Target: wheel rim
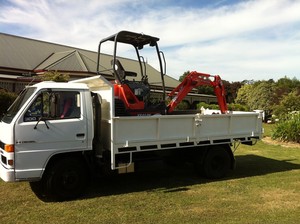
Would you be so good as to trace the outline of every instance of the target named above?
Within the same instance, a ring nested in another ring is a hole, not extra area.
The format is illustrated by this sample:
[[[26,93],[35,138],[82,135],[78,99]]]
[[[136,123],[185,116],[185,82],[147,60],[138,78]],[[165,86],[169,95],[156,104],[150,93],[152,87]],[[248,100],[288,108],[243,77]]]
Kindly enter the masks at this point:
[[[73,190],[77,188],[78,188],[80,180],[79,176],[76,171],[72,170],[67,170],[61,175],[60,180],[60,181],[62,189],[67,191],[69,190]]]
[[[225,166],[224,161],[222,158],[223,157],[218,156],[216,156],[212,159],[211,166],[212,170],[216,171],[220,171],[224,169],[224,167],[225,169],[224,164]]]

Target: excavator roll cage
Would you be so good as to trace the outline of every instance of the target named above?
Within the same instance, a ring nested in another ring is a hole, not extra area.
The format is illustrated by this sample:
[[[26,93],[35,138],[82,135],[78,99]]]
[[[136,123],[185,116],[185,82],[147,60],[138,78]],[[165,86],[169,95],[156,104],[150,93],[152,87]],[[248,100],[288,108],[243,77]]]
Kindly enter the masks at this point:
[[[160,105],[153,105],[149,102],[150,86],[146,69],[146,63],[143,56],[140,55],[140,51],[147,45],[151,47],[156,51],[160,72],[163,94],[163,99],[165,99],[165,90],[164,77],[165,71],[163,71],[163,66],[162,62],[165,62],[163,53],[159,49],[158,44],[159,38],[140,33],[136,33],[128,31],[121,31],[100,41],[98,49],[97,71],[99,75],[104,71],[100,71],[101,48],[102,44],[106,42],[113,42],[113,51],[111,63],[112,69],[106,69],[111,70],[115,79],[114,90],[116,100],[115,103],[122,107],[124,106],[125,111],[121,115],[149,115],[162,112],[166,109]],[[120,58],[117,53],[118,45],[120,44],[130,45],[135,49],[136,59],[139,64],[139,71],[133,72],[125,70],[120,61]],[[166,66],[164,63],[164,69]]]

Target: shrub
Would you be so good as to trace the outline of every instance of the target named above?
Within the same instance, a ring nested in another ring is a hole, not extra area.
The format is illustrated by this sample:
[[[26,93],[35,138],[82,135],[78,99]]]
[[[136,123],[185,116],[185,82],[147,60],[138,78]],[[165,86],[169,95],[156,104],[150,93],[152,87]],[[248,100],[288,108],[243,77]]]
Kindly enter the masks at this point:
[[[231,103],[233,104],[228,104],[228,110],[235,111],[248,111],[249,109],[249,107],[239,104],[237,104]],[[218,104],[208,104],[203,102],[199,102],[201,103],[197,104],[197,109],[201,109],[202,106],[204,108],[207,109],[219,110],[219,108]]]
[[[250,110],[248,106],[244,105],[231,103],[232,104],[228,104],[228,110],[235,111],[248,111]]]
[[[204,102],[201,102],[197,104],[197,108],[199,111],[202,107],[206,109],[218,110],[219,108],[220,107],[216,104],[208,104]]]
[[[189,103],[185,101],[181,101],[176,107],[176,110],[188,110],[190,107]]]
[[[45,73],[41,76],[42,81],[48,81],[63,82],[67,82],[70,78],[71,77],[67,74],[63,74],[56,71],[49,71]]]
[[[13,102],[16,99],[17,95],[17,94],[10,92],[8,92],[4,90],[0,90],[0,103],[1,101],[0,108],[0,118],[2,118],[3,114],[6,112],[9,107]]]
[[[280,118],[278,123],[276,123],[272,136],[273,139],[277,139],[283,141],[290,141],[300,143],[300,115],[299,111],[297,112],[295,112],[287,114],[285,117],[283,116]]]

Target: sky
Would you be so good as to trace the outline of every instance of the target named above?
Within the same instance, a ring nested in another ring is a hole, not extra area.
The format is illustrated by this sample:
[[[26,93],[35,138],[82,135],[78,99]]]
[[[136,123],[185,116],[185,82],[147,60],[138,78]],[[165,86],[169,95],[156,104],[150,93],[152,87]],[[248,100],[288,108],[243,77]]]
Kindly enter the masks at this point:
[[[54,0],[0,0],[0,32],[89,50],[96,51],[100,40],[121,30],[126,30],[155,36],[160,38],[159,45],[165,56],[167,63],[167,74],[177,80],[185,71],[196,71],[216,75],[220,75],[222,79],[230,81],[259,80],[279,79],[284,77],[300,79],[300,0],[146,0]]]

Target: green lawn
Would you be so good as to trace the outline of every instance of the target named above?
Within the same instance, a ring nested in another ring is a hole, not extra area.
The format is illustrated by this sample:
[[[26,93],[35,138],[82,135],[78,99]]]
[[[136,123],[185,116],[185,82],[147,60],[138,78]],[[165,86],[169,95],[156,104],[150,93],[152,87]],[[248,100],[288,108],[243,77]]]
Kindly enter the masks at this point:
[[[66,202],[41,202],[31,191],[28,183],[5,183],[0,180],[0,223],[110,223],[192,223],[299,223],[300,211],[300,148],[284,148],[278,145],[269,145],[261,141],[254,146],[240,146],[236,152],[236,169],[230,173],[228,178],[217,181],[209,181],[198,177],[193,171],[191,167],[179,166],[175,169],[158,164],[150,170],[149,165],[142,171],[132,174],[121,175],[100,180],[89,188],[85,196],[78,200]]]
[[[272,132],[275,126],[275,124],[265,124],[263,125],[264,131],[264,136],[272,137],[271,136]]]

